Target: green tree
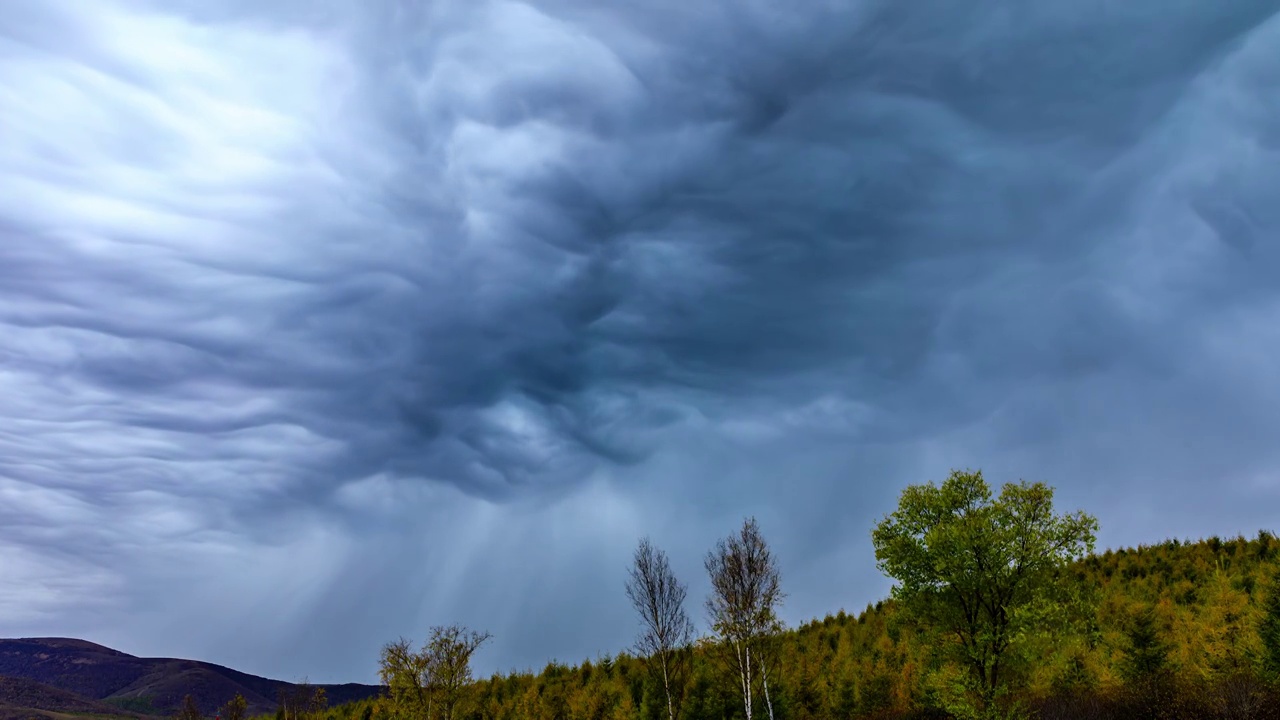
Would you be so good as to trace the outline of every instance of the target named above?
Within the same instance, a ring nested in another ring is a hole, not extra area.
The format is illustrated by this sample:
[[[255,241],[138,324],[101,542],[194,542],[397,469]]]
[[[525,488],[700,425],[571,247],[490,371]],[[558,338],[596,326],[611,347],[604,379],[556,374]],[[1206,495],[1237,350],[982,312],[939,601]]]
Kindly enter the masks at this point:
[[[856,688],[851,678],[845,677],[840,682],[834,694],[831,705],[831,716],[837,720],[853,720],[858,713]]]
[[[402,638],[383,647],[380,659],[379,676],[386,689],[386,706],[392,717],[401,718],[455,720],[456,710],[472,678],[470,660],[475,651],[491,637],[487,632],[477,632],[458,625],[432,627],[427,642],[419,651],[415,651],[408,640]]]
[[[409,640],[401,638],[382,647],[379,664],[379,678],[386,688],[384,705],[388,714],[395,719],[425,718],[430,716],[430,664],[426,652],[415,652]]]
[[[1093,551],[1097,527],[1096,519],[1082,512],[1060,515],[1053,513],[1053,489],[1042,483],[1006,483],[997,499],[979,472],[953,471],[943,484],[911,485],[902,492],[897,510],[879,523],[872,534],[879,569],[897,581],[892,592],[909,617],[948,642],[939,647],[964,669],[964,689],[974,698],[971,710],[966,702],[956,702],[956,710],[979,717],[1000,717],[999,700],[1007,691],[1009,665],[1027,648],[1032,637],[1066,628],[1072,603],[1058,580],[1061,568]]]
[[[1263,649],[1262,662],[1264,671],[1273,681],[1280,682],[1280,572],[1277,572],[1271,583],[1267,597],[1263,607],[1263,615],[1259,625],[1259,633]]]
[[[247,709],[247,702],[241,694],[237,693],[234,697],[223,706],[220,713],[222,720],[245,720]]]
[[[681,710],[681,720],[720,720],[724,715],[719,705],[711,679],[705,671],[696,673],[690,685],[688,697]]]
[[[492,637],[489,633],[476,631],[456,625],[433,627],[425,650],[431,677],[430,689],[438,695],[442,720],[455,720],[455,713],[465,688],[472,682],[470,660],[475,651]]]
[[[1146,607],[1134,617],[1126,632],[1128,647],[1120,667],[1123,676],[1129,683],[1140,683],[1149,681],[1164,674],[1168,664],[1169,646],[1162,640],[1153,608]]]
[[[883,672],[876,672],[863,679],[858,705],[861,713],[872,715],[883,712],[891,707],[892,701],[892,678]]]

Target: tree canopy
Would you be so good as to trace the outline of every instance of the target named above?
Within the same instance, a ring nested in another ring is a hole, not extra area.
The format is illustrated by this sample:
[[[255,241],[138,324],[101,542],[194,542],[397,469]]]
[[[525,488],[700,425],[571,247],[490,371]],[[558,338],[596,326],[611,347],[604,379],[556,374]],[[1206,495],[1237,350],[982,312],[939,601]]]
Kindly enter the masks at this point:
[[[959,661],[966,671],[960,680],[966,693],[949,701],[955,713],[994,717],[1007,679],[1008,666],[1035,635],[1061,629],[1068,606],[1067,587],[1058,581],[1061,568],[1093,551],[1098,521],[1084,512],[1055,514],[1052,488],[1042,483],[1009,483],[996,498],[980,472],[954,471],[943,484],[911,485],[902,492],[897,510],[883,519],[872,533],[879,568],[898,582],[891,593],[913,619],[934,630],[943,642],[938,649]]]

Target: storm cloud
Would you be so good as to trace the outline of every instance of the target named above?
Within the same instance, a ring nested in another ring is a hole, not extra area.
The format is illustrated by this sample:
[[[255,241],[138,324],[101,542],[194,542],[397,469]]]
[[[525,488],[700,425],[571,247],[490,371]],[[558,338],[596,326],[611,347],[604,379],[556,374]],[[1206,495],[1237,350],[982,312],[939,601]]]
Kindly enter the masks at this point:
[[[0,12],[0,635],[77,635],[141,654],[196,656],[287,679],[370,680],[380,643],[455,619],[494,631],[483,669],[534,666],[622,650],[633,630],[620,587],[630,546],[648,532],[701,594],[700,555],[748,513],[780,549],[791,622],[876,600],[888,586],[875,572],[867,532],[905,483],[942,478],[950,467],[983,467],[991,480],[1046,479],[1065,503],[1098,513],[1109,545],[1275,527],[1280,465],[1280,1],[1086,1],[642,2],[18,2]]]

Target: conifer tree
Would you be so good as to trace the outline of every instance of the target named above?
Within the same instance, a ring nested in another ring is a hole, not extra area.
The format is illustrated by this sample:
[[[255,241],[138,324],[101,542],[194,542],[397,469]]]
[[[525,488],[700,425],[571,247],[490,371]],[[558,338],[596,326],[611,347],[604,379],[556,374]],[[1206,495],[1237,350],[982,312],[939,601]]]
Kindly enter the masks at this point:
[[[1263,609],[1263,616],[1259,625],[1259,634],[1261,638],[1263,649],[1262,663],[1264,671],[1274,682],[1280,682],[1280,572],[1277,572],[1271,584]]]
[[[1135,616],[1126,633],[1129,646],[1121,670],[1126,680],[1137,683],[1151,680],[1165,673],[1168,663],[1169,647],[1161,638],[1154,609],[1147,606]]]

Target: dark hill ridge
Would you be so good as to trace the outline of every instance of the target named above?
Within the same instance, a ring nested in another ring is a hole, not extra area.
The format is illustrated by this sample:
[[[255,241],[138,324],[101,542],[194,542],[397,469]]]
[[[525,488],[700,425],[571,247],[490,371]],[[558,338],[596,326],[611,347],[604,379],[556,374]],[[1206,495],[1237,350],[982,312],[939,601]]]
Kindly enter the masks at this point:
[[[247,699],[250,713],[273,712],[280,689],[293,689],[293,684],[252,675],[211,663],[171,658],[141,658],[83,640],[62,638],[0,639],[0,675],[31,680],[72,694],[86,700],[99,701],[153,714],[168,714],[178,707],[185,695],[191,694],[204,713],[213,714],[217,708],[238,693]],[[331,704],[339,704],[374,696],[380,692],[380,686],[354,684],[322,685]]]
[[[0,716],[48,716],[41,710],[58,713],[120,716],[120,720],[129,720],[140,716],[104,702],[88,699],[71,692],[23,678],[0,676]]]

